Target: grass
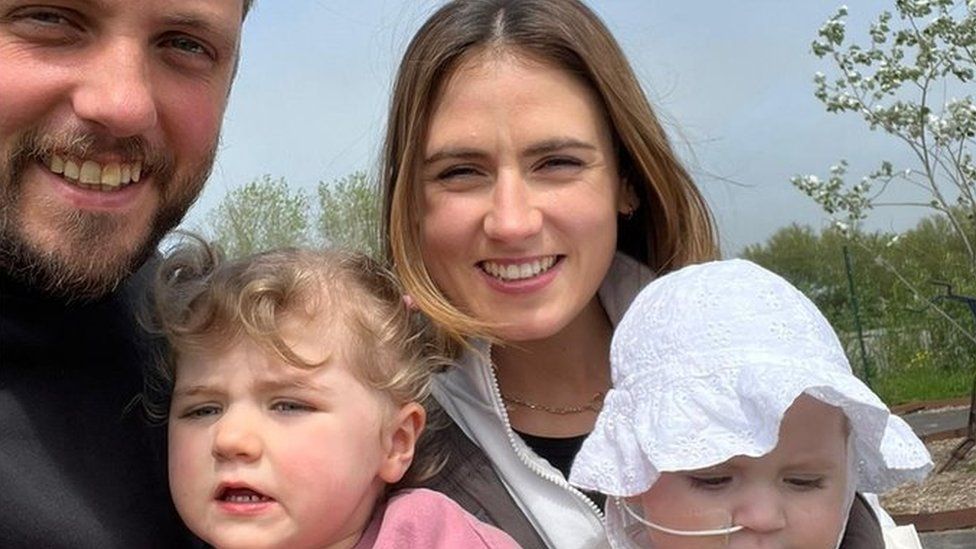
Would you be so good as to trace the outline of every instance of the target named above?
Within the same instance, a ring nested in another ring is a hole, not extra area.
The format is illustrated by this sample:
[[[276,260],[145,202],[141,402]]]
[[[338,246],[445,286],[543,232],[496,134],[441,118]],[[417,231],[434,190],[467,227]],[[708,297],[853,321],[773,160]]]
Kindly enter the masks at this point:
[[[913,367],[909,368],[886,370],[876,375],[871,384],[873,390],[890,406],[916,401],[937,400],[968,396],[972,389],[974,372],[965,369],[949,370],[938,368],[929,368]]]

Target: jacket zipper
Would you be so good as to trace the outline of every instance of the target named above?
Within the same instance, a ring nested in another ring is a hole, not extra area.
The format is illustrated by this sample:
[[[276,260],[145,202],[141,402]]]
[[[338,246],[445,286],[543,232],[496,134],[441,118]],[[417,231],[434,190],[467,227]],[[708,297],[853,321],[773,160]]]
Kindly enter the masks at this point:
[[[504,406],[492,356],[492,345],[488,346],[489,374],[491,378],[493,393],[493,403],[503,422],[512,449],[526,467],[542,478],[566,490],[584,502],[596,516],[601,524],[605,525],[605,517],[603,511],[585,494],[570,484],[560,475],[554,475],[544,470],[540,467],[521,451],[515,439],[515,433],[511,426],[506,407]]]

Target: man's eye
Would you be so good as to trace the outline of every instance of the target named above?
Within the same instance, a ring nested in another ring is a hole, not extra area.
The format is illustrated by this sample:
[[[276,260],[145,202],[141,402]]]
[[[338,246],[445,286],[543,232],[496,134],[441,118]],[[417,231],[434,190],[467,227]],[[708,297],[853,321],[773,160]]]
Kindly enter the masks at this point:
[[[161,46],[175,50],[185,54],[194,55],[205,56],[210,58],[214,58],[212,51],[200,41],[184,35],[177,35],[167,37],[161,42]]]
[[[26,9],[14,13],[7,18],[11,23],[11,29],[17,35],[29,40],[35,40],[45,43],[51,42],[56,43],[69,42],[75,39],[82,30],[70,13],[62,10],[50,9]]]
[[[62,15],[56,12],[46,11],[40,11],[38,12],[31,12],[23,16],[23,19],[33,22],[49,25],[57,25],[68,24],[70,23],[68,19]]]

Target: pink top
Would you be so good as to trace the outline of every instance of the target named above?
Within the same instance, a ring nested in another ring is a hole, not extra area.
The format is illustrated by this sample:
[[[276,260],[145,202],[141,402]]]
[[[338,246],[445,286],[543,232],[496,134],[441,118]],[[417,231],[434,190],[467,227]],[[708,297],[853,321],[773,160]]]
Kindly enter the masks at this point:
[[[512,538],[496,527],[481,522],[455,502],[441,493],[425,489],[410,489],[396,492],[382,507],[378,508],[355,548],[360,549],[426,548],[433,549],[480,548],[503,549],[520,547]]]

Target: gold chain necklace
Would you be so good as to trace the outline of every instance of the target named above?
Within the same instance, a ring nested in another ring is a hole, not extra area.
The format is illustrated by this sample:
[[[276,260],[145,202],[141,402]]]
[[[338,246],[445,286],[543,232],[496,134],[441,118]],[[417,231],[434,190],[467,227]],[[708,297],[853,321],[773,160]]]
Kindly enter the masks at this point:
[[[510,413],[513,407],[522,407],[535,411],[539,411],[557,415],[569,415],[587,412],[599,413],[602,408],[606,391],[597,392],[589,401],[579,405],[563,407],[553,407],[537,403],[506,395],[502,392],[497,378],[498,370],[493,358],[493,346],[489,346],[487,352],[490,368],[492,370],[498,392],[506,406],[506,408]]]
[[[588,402],[579,405],[563,407],[553,407],[520,399],[516,397],[509,396],[501,394],[502,400],[506,403],[506,407],[511,411],[512,406],[516,406],[557,415],[569,415],[586,412],[592,412],[597,413],[602,409],[605,392],[601,391],[596,393]]]

